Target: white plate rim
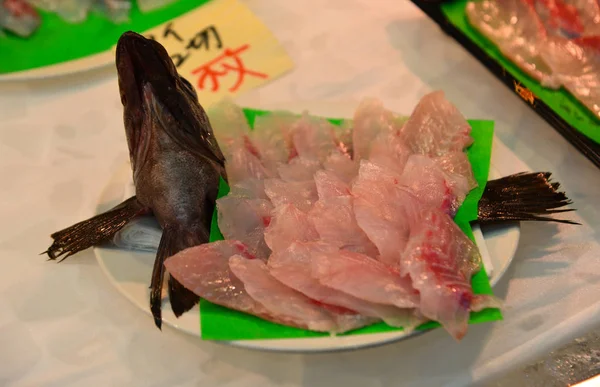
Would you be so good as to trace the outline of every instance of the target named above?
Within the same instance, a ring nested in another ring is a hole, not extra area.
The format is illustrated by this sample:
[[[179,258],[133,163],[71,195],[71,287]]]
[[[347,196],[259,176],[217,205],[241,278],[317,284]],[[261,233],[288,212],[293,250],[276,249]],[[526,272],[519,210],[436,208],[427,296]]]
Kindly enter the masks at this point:
[[[428,331],[419,331],[408,334],[400,331],[359,335],[294,339],[215,341],[220,343],[248,349],[292,353],[316,353],[345,351],[370,348],[392,343],[422,334]],[[147,285],[150,277],[144,282],[144,295],[139,294],[139,290],[133,294],[122,281],[117,280],[113,272],[107,264],[113,255],[148,255],[153,262],[154,254],[121,250],[112,247],[103,246],[94,248],[96,258],[103,272],[122,295],[150,316]],[[296,112],[307,110],[312,114],[333,117],[347,117],[356,104],[345,102],[328,102],[308,101],[256,106],[256,108],[272,110],[286,110]],[[517,223],[506,226],[505,230],[500,229],[500,236],[494,236],[490,239],[499,238],[507,258],[499,265],[495,263],[490,283],[495,286],[505,273],[514,257],[520,237],[520,225]],[[200,339],[200,315],[198,306],[177,319],[170,309],[168,303],[163,300],[163,324]],[[100,197],[99,211],[103,211],[121,201],[125,192],[125,186],[130,177],[129,165],[127,163],[114,174]],[[495,137],[494,141],[490,179],[523,171],[514,169],[516,165],[522,164],[514,154]],[[485,239],[488,246],[490,237]],[[500,240],[504,237],[508,242]],[[149,318],[149,324],[154,323]]]

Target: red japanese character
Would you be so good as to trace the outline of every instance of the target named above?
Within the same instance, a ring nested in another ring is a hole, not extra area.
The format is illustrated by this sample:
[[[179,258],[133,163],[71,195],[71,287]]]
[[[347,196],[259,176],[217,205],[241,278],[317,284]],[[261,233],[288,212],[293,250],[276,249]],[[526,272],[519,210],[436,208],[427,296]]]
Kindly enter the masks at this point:
[[[268,78],[266,74],[250,70],[245,67],[241,58],[239,57],[241,53],[249,48],[248,43],[235,50],[225,49],[222,55],[206,63],[191,72],[195,75],[199,74],[198,83],[198,88],[202,90],[205,88],[205,80],[210,79],[212,86],[211,91],[218,91],[220,86],[218,78],[226,75],[231,71],[237,72],[238,76],[236,83],[228,91],[235,92],[242,84],[246,75],[249,75],[261,78]],[[212,66],[220,66],[220,69],[216,69]],[[228,58],[231,61],[227,62]]]

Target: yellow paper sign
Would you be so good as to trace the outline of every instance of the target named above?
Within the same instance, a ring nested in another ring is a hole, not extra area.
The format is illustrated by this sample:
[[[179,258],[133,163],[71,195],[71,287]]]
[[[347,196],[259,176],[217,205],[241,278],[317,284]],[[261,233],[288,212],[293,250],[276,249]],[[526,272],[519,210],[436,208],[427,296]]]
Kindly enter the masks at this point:
[[[145,32],[144,36],[155,40],[163,45],[171,57],[178,70],[179,74],[185,78],[195,87],[202,105],[207,107],[226,96],[232,96],[259,86],[276,78],[293,68],[293,62],[278,41],[262,22],[246,7],[237,0],[213,0],[179,17]]]

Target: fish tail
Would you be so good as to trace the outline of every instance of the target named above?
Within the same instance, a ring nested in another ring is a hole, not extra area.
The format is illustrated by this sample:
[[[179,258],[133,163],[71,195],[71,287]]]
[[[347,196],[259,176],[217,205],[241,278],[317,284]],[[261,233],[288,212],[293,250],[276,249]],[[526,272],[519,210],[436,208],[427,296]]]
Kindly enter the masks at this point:
[[[571,208],[563,208],[573,203],[564,192],[559,191],[560,183],[551,181],[551,172],[537,172],[529,173],[523,172],[487,182],[482,198],[479,202],[478,213],[478,223],[494,223],[506,221],[544,221],[571,224],[580,224],[573,221],[551,217],[551,215],[576,210]]]
[[[47,254],[50,260],[54,260],[61,257],[60,262],[72,255],[91,247],[105,242],[109,240],[123,227],[132,219],[148,211],[147,209],[138,202],[135,196],[134,196],[107,211],[62,230],[51,234],[51,238],[54,240],[52,244],[43,254]]]
[[[162,326],[162,294],[165,272],[165,268],[164,263],[166,259],[182,250],[186,246],[186,242],[189,236],[186,232],[179,230],[177,227],[167,226],[163,228],[163,233],[159,245],[152,273],[150,299],[150,308],[156,325],[160,330]],[[168,291],[171,307],[177,318],[192,308],[199,300],[198,296],[186,288],[169,275],[168,286]]]

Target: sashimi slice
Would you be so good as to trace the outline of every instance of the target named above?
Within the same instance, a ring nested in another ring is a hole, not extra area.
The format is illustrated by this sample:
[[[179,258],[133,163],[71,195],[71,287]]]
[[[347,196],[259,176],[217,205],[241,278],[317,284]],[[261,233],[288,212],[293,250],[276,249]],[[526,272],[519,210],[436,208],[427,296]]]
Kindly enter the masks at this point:
[[[286,286],[270,275],[264,261],[248,259],[239,255],[233,255],[229,260],[229,267],[231,271],[242,283],[247,294],[264,307],[270,315],[276,317],[275,321],[287,325],[317,331],[340,333],[345,331],[362,327],[372,322],[372,320],[354,313],[333,313],[302,294]],[[344,322],[339,325],[338,320]]]
[[[475,296],[471,287],[471,276],[480,268],[480,256],[477,248],[471,240],[466,236],[449,216],[439,211],[431,209],[424,211],[418,223],[412,228],[409,242],[403,255],[401,264],[403,271],[410,275],[413,285],[420,293],[420,312],[426,317],[439,322],[454,337],[459,340],[465,335],[472,305],[484,305],[489,303],[484,300],[490,296]]]
[[[240,255],[251,258],[245,246],[239,241],[228,240],[204,244],[184,250],[166,259],[164,265],[169,273],[186,288],[202,298],[219,305],[269,319],[273,318],[264,307],[249,296],[245,290],[242,282],[229,270],[229,256]]]
[[[440,210],[453,216],[461,205],[469,190],[469,183],[466,177],[458,174],[453,174],[452,179],[444,172],[439,164],[434,159],[418,154],[409,157],[407,162],[405,171],[399,179],[400,184],[407,187],[426,207],[432,207]]]
[[[328,155],[335,149],[337,149],[337,145],[334,133],[334,126],[325,119],[308,116],[308,113],[304,113],[301,119],[295,122],[292,128],[292,139],[295,150],[298,156],[317,160],[321,162],[325,160]]]
[[[229,181],[232,185],[247,179],[263,179],[273,177],[274,175],[271,171],[267,170],[258,157],[242,143],[238,141],[236,142],[231,142],[230,153],[225,157],[227,157],[225,165]]]
[[[316,202],[313,208],[308,215],[319,235],[321,241],[328,243],[341,249],[357,252],[369,255],[374,257],[378,255],[377,249],[357,223],[354,215],[352,195],[340,196],[323,198]]]
[[[591,111],[596,117],[600,117],[600,36],[571,40],[556,38],[549,39],[541,51],[542,56],[553,70],[552,83],[560,83]],[[542,85],[547,85],[548,81],[544,79]]]
[[[380,100],[372,98],[367,98],[361,101],[354,114],[353,121],[353,160],[368,159],[371,142],[381,133],[389,132],[400,129],[404,123],[405,119],[394,114],[385,108]]]
[[[411,150],[405,144],[400,135],[399,131],[398,131],[380,133],[372,142],[368,159],[372,162],[382,165],[390,169],[399,174],[403,173],[408,158],[411,154]]]
[[[323,199],[340,196],[345,196],[350,195],[350,186],[340,179],[336,173],[324,170],[320,170],[315,173],[314,179],[319,199]]]
[[[521,0],[484,0],[482,1],[469,1],[466,7],[466,13],[469,23],[489,39],[496,44],[502,53],[530,76],[539,81],[550,74],[551,70],[539,54],[539,50],[546,37],[546,31],[534,8],[533,1]],[[552,85],[556,88],[561,85]]]
[[[419,294],[413,287],[410,278],[403,276],[396,270],[366,255],[348,251],[321,254],[318,260],[313,260],[312,265],[313,274],[321,284],[370,302],[384,304],[394,305],[400,308],[414,308],[419,306]]]
[[[313,179],[315,173],[322,167],[319,161],[315,159],[311,159],[299,156],[294,158],[288,163],[279,165],[277,169],[279,177],[283,180],[288,182],[301,181],[308,181]]]
[[[471,127],[457,108],[446,99],[443,91],[435,91],[424,96],[419,102],[408,120],[402,129],[402,137],[405,143],[414,152],[432,157],[444,155],[449,152],[462,151],[474,142],[470,135]]]
[[[271,221],[271,214],[273,207],[270,201],[262,199],[246,199],[229,195],[216,200],[217,209],[218,225],[225,239],[238,240],[245,244],[250,252],[255,256],[266,260],[270,254],[270,250],[264,239],[265,230],[269,225]]]
[[[354,198],[354,213],[358,225],[375,245],[380,253],[378,259],[393,267],[398,267],[401,255],[409,238],[410,228],[414,215],[424,206],[419,199],[399,184],[399,176],[384,167],[362,159],[360,163],[359,175],[352,187],[352,194]]]
[[[303,242],[314,241],[318,239],[319,235],[313,224],[306,213],[300,210],[292,204],[287,204],[279,206],[275,209],[270,223],[265,231],[264,238],[268,247],[274,252],[281,251],[285,249],[294,242]]]
[[[279,179],[273,178],[265,180],[265,192],[275,207],[277,207],[288,204],[292,204],[301,211],[309,211],[318,198],[316,187],[314,180],[289,182]]]
[[[337,290],[322,285],[312,275],[312,260],[319,259],[322,252],[336,252],[337,248],[322,242],[312,242],[310,243],[294,243],[285,250],[272,253],[268,262],[269,272],[282,283],[304,294],[310,298],[322,303],[336,306],[357,312],[362,315],[381,319],[391,326],[402,327],[410,329],[415,325],[414,311],[407,309],[402,309],[391,306],[368,302]]]
[[[242,108],[232,102],[230,98],[226,98],[208,110],[207,114],[216,139],[225,156],[232,154],[234,144],[245,137],[250,133],[250,128],[248,124]]]
[[[274,112],[270,114],[256,117],[254,123],[254,130],[251,132],[250,137],[258,151],[264,164],[270,169],[276,168],[279,163],[285,163],[296,155],[293,145],[291,133],[294,124],[299,118],[288,112]]]
[[[348,156],[337,151],[335,151],[324,161],[323,166],[325,170],[334,174],[341,180],[346,184],[350,184],[355,177],[357,176],[358,172],[359,163],[352,159]]]
[[[464,152],[451,152],[436,158],[435,161],[450,178],[452,186],[458,186],[461,182],[460,177],[466,179],[467,185],[464,189],[467,192],[479,186],[474,176],[471,164],[467,156]],[[452,188],[457,190],[458,188]]]
[[[200,297],[219,305],[253,315],[274,322],[301,328],[335,333],[362,327],[372,322],[372,320],[355,314],[334,313],[314,303],[299,293],[292,291],[267,274],[262,261],[253,258],[241,242],[229,240],[210,243],[186,249],[167,259],[164,264],[168,272],[185,287]],[[258,297],[262,302],[255,300],[248,290]],[[240,277],[233,273],[234,269]]]
[[[265,192],[264,184],[264,180],[255,178],[248,178],[238,182],[230,187],[230,191],[228,195],[241,198],[254,199],[269,199]]]

